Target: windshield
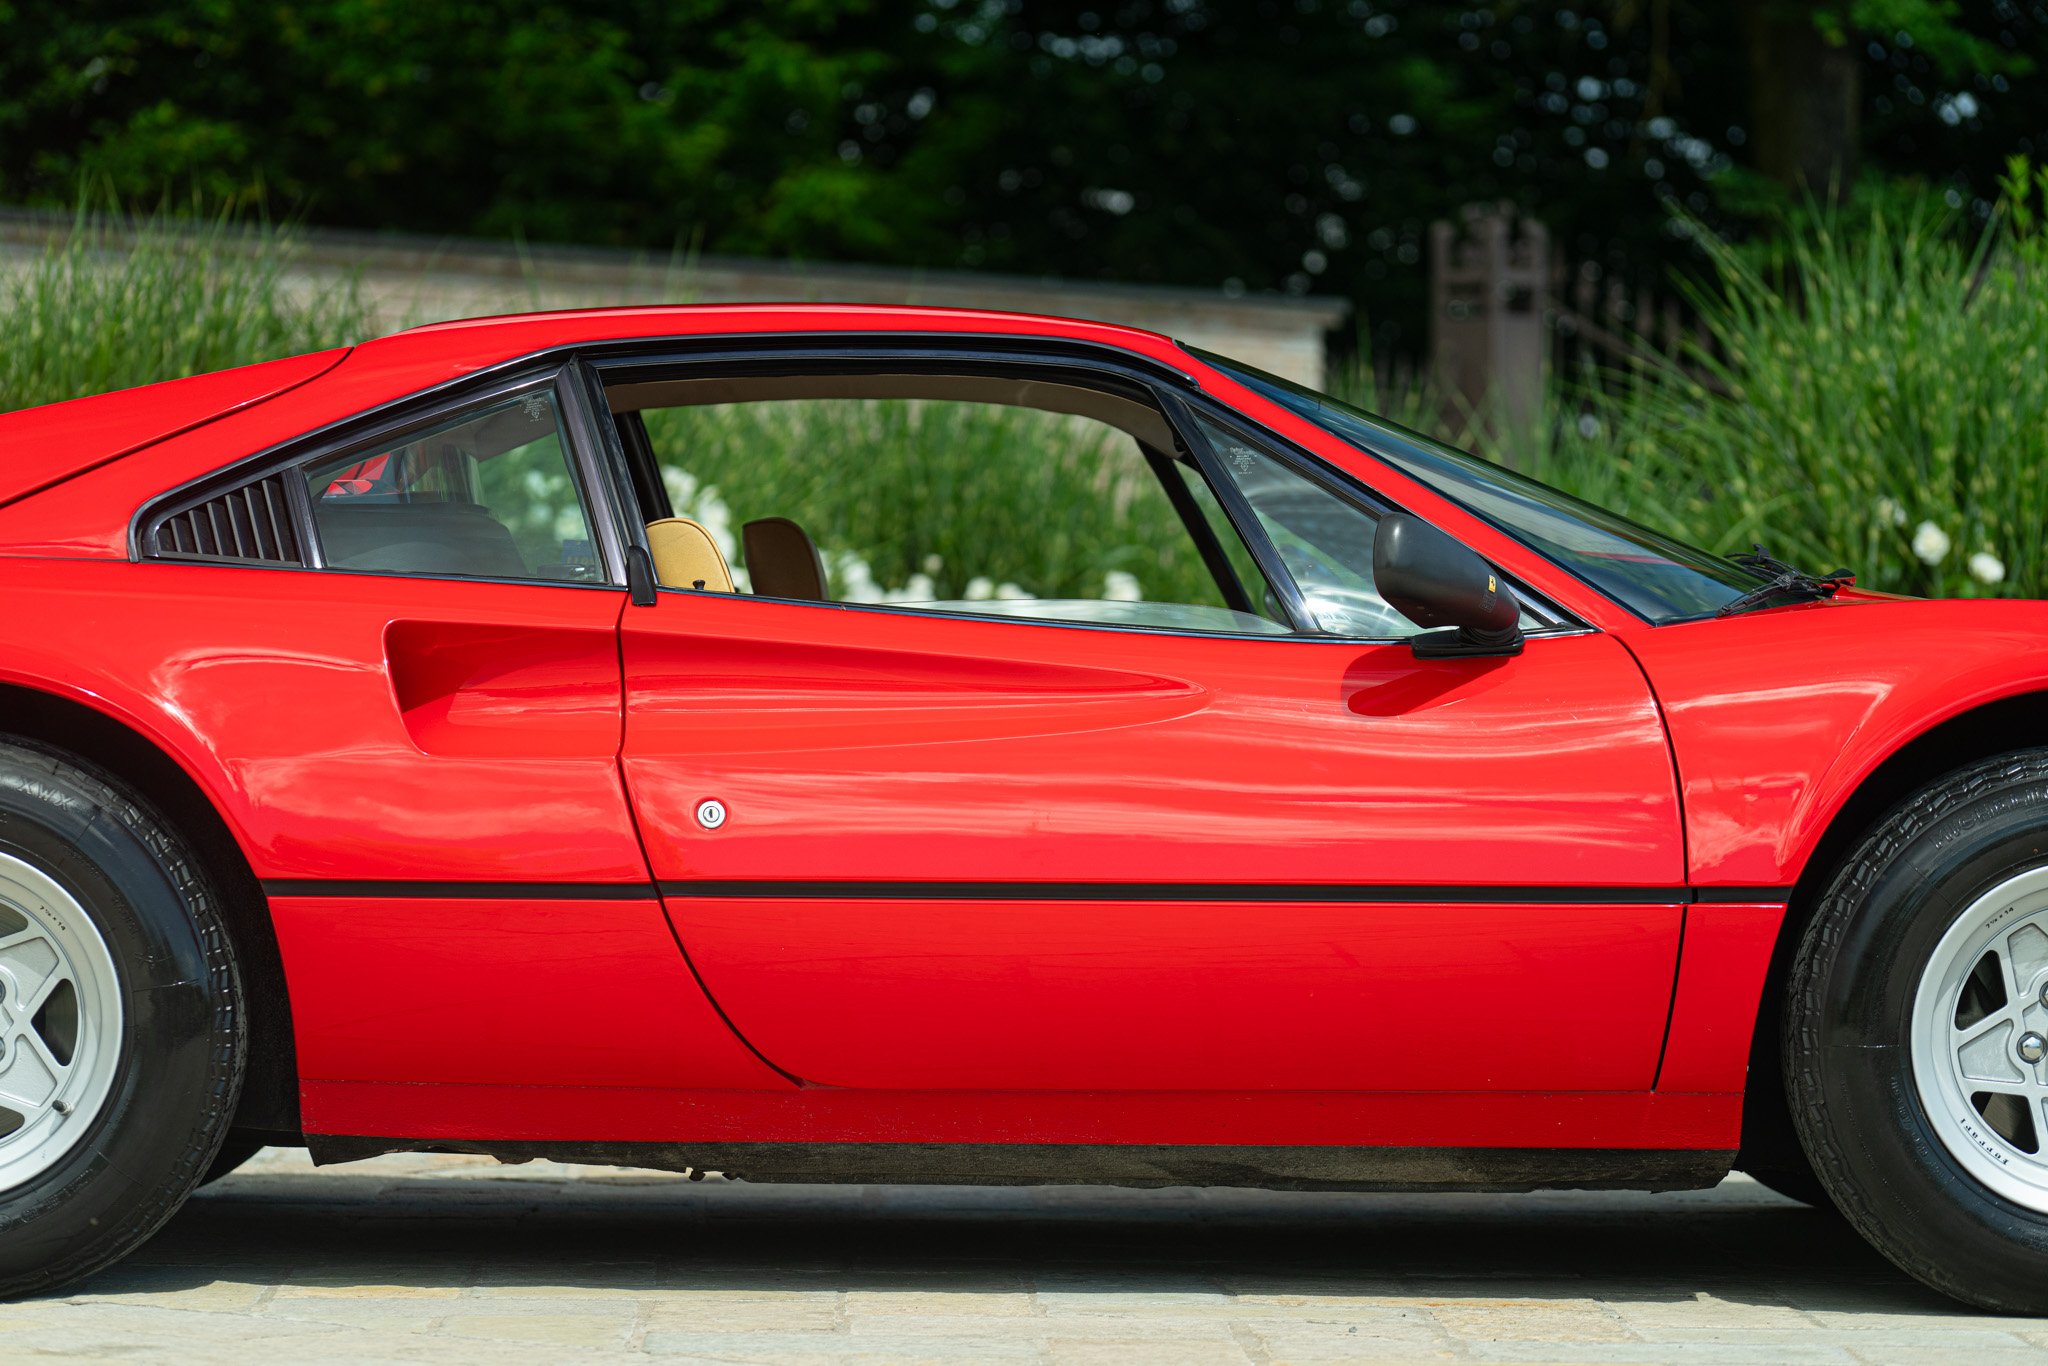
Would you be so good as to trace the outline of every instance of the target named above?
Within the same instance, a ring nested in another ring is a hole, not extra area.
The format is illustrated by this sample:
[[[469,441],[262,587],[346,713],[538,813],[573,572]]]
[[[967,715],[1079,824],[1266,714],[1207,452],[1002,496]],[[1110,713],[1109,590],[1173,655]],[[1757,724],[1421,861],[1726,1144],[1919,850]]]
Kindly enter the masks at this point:
[[[1228,375],[1349,444],[1380,457],[1580,577],[1648,621],[1660,623],[1715,613],[1757,587],[1764,578],[1730,560],[1685,544],[1539,482],[1366,413],[1323,394],[1234,361],[1189,347],[1190,351]]]

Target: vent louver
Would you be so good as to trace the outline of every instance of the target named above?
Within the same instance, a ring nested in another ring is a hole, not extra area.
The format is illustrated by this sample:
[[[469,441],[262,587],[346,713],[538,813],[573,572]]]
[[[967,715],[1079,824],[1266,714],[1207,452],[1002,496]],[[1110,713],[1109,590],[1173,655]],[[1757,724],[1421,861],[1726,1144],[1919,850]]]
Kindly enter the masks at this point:
[[[303,565],[304,561],[283,475],[276,475],[232,490],[162,519],[156,528],[153,551],[158,556],[189,557]]]

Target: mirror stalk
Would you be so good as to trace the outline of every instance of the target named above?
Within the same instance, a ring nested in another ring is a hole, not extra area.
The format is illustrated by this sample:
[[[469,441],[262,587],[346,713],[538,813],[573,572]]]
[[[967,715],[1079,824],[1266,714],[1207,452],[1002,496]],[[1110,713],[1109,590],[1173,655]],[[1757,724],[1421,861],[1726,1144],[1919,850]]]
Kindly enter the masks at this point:
[[[1502,631],[1482,631],[1467,627],[1428,632],[1409,638],[1412,651],[1417,659],[1509,657],[1521,654],[1524,648],[1524,636],[1518,626]]]

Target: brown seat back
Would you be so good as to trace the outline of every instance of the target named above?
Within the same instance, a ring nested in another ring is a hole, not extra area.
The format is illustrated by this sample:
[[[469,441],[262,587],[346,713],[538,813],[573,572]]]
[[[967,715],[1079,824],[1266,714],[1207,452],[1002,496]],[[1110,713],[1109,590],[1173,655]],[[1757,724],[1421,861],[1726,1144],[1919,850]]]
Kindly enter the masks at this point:
[[[750,521],[742,527],[743,554],[754,595],[824,602],[829,600],[821,557],[814,542],[799,524],[787,518],[773,517]]]

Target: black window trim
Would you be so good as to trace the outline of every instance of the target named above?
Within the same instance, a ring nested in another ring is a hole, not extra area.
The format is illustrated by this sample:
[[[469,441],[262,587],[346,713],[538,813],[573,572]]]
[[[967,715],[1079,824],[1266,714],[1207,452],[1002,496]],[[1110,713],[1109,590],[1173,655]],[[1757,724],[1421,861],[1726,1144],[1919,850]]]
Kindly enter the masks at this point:
[[[1331,494],[1378,518],[1402,510],[1357,479],[1205,393],[1191,374],[1114,347],[1050,338],[844,332],[772,338],[726,338],[723,345],[681,345],[658,351],[659,341],[642,340],[583,348],[582,359],[595,411],[610,413],[603,386],[609,376],[684,371],[772,377],[789,374],[793,365],[831,369],[838,374],[903,374],[910,365],[936,374],[1044,372],[1042,378],[1084,382],[1097,389],[1127,388],[1160,410],[1282,602],[1290,633],[1274,635],[923,609],[919,604],[820,602],[762,596],[760,600],[801,606],[1072,629],[1124,631],[1243,640],[1400,644],[1409,638],[1350,636],[1321,631],[1308,611],[1291,572],[1190,418],[1196,410]],[[1591,629],[1497,564],[1547,638]],[[621,509],[634,506],[626,455],[614,423],[603,422],[597,439],[608,455]],[[624,516],[626,544],[646,549],[644,524]],[[658,594],[690,594],[700,590],[662,587]]]
[[[1140,447],[1144,457],[1193,540],[1199,553],[1229,608],[1250,615],[1259,615],[1259,609],[1209,518],[1199,505],[1182,470],[1184,460],[1159,450],[1150,444],[1141,442]],[[1197,468],[1193,477],[1202,478]]]
[[[647,547],[622,447],[603,392],[604,377],[618,371],[717,367],[729,373],[785,374],[792,363],[835,367],[841,373],[902,373],[906,363],[959,374],[963,364],[1007,375],[1038,368],[1050,379],[1120,382],[1160,409],[1228,513],[1211,466],[1201,467],[1202,438],[1186,417],[1193,410],[1233,430],[1289,468],[1377,517],[1400,509],[1361,481],[1203,391],[1193,371],[1105,343],[1039,335],[848,331],[655,336],[552,345],[375,406],[246,456],[146,501],[129,521],[130,560],[276,570],[616,591],[627,588],[626,555]],[[482,578],[332,568],[323,564],[308,490],[290,491],[307,564],[159,554],[151,547],[161,521],[221,494],[287,470],[435,426],[469,408],[545,385],[555,386],[572,461],[603,558],[604,581]],[[1070,629],[1128,631],[1235,640],[1393,644],[1405,639],[1331,635],[1298,615],[1291,634],[1274,635],[921,610],[916,604],[826,603],[763,597],[804,606]],[[1589,632],[1591,628],[1501,569],[1548,636]],[[1262,530],[1246,536],[1235,515],[1231,519],[1278,595],[1286,584],[1299,614],[1300,590]]]
[[[510,361],[351,416],[241,459],[146,502],[130,521],[130,560],[442,581],[617,591],[625,586],[624,551],[618,532],[618,505],[609,490],[609,464],[591,450],[589,401],[574,370],[573,348],[558,348]],[[596,541],[604,578],[586,581],[516,577],[476,576],[343,568],[327,565],[304,477],[285,479],[303,564],[166,553],[155,549],[156,534],[165,521],[232,490],[356,453],[371,454],[487,406],[541,390],[554,394],[570,469]]]
[[[842,333],[717,338],[718,345],[693,344],[695,339],[653,340],[584,347],[580,358],[594,411],[610,413],[603,389],[607,379],[623,373],[650,372],[649,379],[684,371],[770,378],[789,374],[793,366],[827,368],[838,374],[900,374],[928,368],[934,374],[988,373],[1014,376],[1021,370],[1042,369],[1047,380],[1094,377],[1093,388],[1115,388],[1099,381],[1107,375],[1144,401],[1158,407],[1153,384],[1161,379],[1192,391],[1196,383],[1190,374],[1105,345],[1054,338],[896,333]],[[615,424],[604,422],[597,437],[612,466],[611,481],[620,491],[620,509],[637,505],[626,493],[635,484]],[[644,522],[621,515],[626,544],[646,549]]]
[[[1355,476],[1289,440],[1203,391],[1189,396],[1173,395],[1191,417],[1194,413],[1227,430],[1292,473],[1321,488],[1326,493],[1377,519],[1407,511]],[[1589,632],[1591,628],[1501,565],[1487,561],[1512,588],[1523,607],[1541,623],[1535,630],[1546,637]],[[1231,488],[1245,515],[1258,528],[1260,537],[1306,616],[1305,599],[1279,551],[1265,534],[1252,509],[1221,466],[1205,439],[1201,442],[1210,464],[1205,472],[1213,487],[1218,481]],[[1306,629],[1332,639],[1375,640],[1379,638],[1331,635],[1312,625]],[[1267,557],[1258,557],[1262,568],[1267,568]]]
[[[605,378],[624,374],[660,376],[683,372],[770,377],[787,376],[795,366],[840,374],[958,374],[1029,375],[1120,393],[1158,409],[1167,426],[1185,444],[1171,413],[1160,400],[1162,382],[1192,390],[1193,378],[1115,348],[1050,339],[1042,347],[1029,338],[900,337],[896,334],[809,338],[811,344],[755,347],[708,353],[696,350],[651,354],[642,346],[621,354],[593,356],[585,362],[600,402]],[[1074,621],[957,610],[934,611],[920,604],[820,602],[759,596],[764,600],[817,608],[885,612],[944,620],[968,620],[1036,626],[1241,639],[1291,639],[1300,634],[1298,621],[1282,622],[1291,634],[1267,636],[1245,632],[1127,623]],[[623,444],[614,427],[605,442],[611,456],[632,483]],[[645,526],[635,523],[625,529],[629,540],[644,547]],[[689,593],[696,590],[660,586],[656,593]]]
[[[934,346],[977,355],[1024,355],[1072,366],[1089,357],[1192,389],[1197,384],[1191,371],[1101,343],[1027,335],[851,331],[654,336],[552,345],[499,361],[465,375],[406,394],[243,456],[144,501],[128,521],[129,561],[297,572],[335,573],[616,591],[627,587],[626,552],[635,545],[645,552],[644,525],[628,516],[621,464],[614,456],[617,432],[596,416],[609,413],[590,367],[646,358],[654,348],[673,359],[748,356],[765,365],[808,356],[843,358],[850,346],[885,364],[893,358],[929,356]],[[304,563],[159,553],[153,544],[162,521],[228,492],[287,470],[428,427],[465,409],[549,379],[557,383],[567,440],[604,562],[604,582],[404,574],[333,568],[322,563],[308,493],[288,491]]]
[[[1307,605],[1306,598],[1280,552],[1237,483],[1230,478],[1213,446],[1195,419],[1195,411],[1177,396],[1163,396],[1169,420],[1200,473],[1255,562],[1261,567],[1296,634],[1325,635]]]

